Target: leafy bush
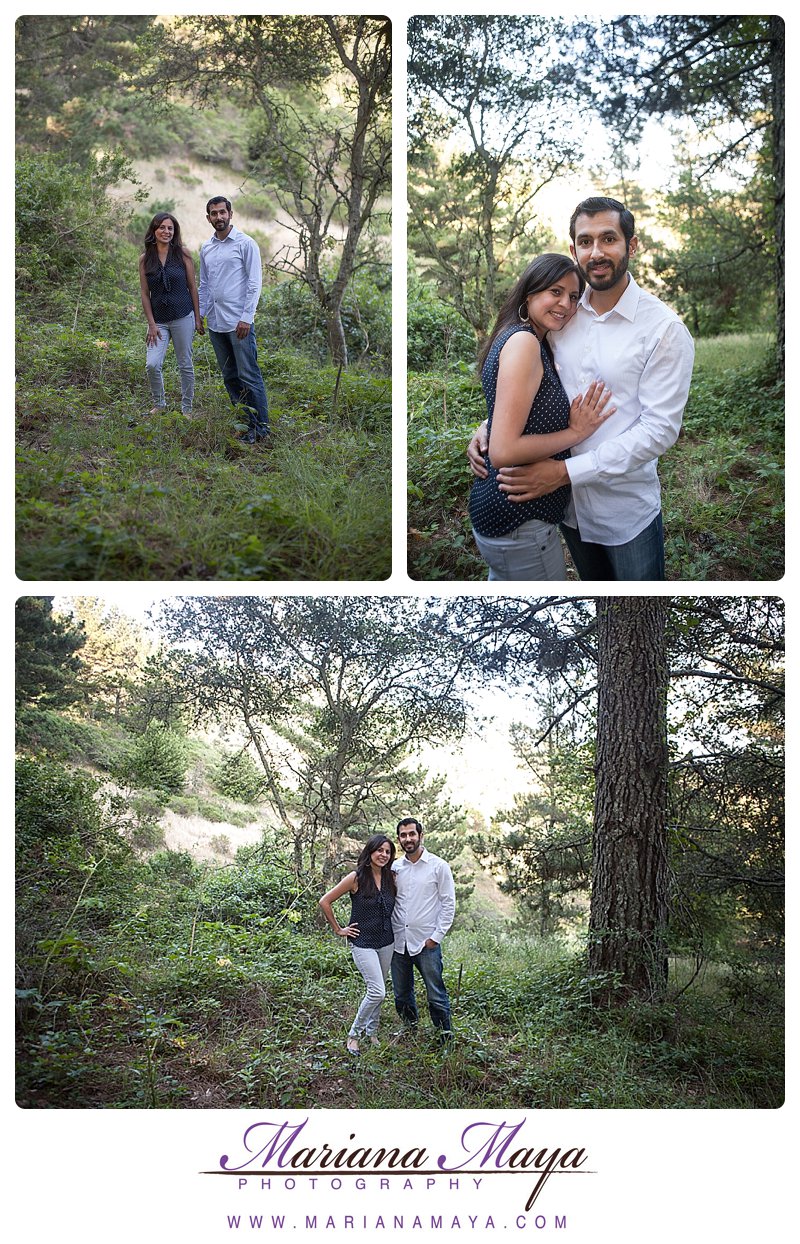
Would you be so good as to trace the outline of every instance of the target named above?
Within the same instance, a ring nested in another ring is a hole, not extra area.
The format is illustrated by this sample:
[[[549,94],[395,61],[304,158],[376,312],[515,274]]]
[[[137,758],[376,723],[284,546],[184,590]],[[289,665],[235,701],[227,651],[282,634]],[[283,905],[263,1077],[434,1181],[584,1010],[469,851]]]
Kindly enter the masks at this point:
[[[62,765],[49,760],[23,758],[16,762],[16,824],[19,841],[23,845],[29,845],[49,839],[63,839],[76,836],[92,844],[99,837],[101,824],[101,809],[96,797],[99,783],[83,773],[72,773]]]
[[[342,308],[342,318],[349,355],[355,364],[362,360],[366,365],[389,374],[391,366],[391,288],[388,274],[378,282],[363,273],[356,276],[346,292]],[[290,342],[321,364],[328,359],[326,323],[320,304],[306,283],[296,278],[278,279],[264,289],[260,305],[268,337],[277,343]]]
[[[151,722],[129,751],[125,767],[125,775],[134,783],[157,791],[180,792],[184,786],[187,768],[187,753],[184,738],[158,722]]]
[[[236,924],[270,922],[289,910],[300,893],[294,877],[280,861],[257,862],[258,850],[244,848],[238,851],[235,866],[217,871],[209,876],[203,888],[201,910],[204,919]],[[300,910],[308,910],[310,905],[307,901]],[[292,910],[298,910],[296,903]]]
[[[264,786],[264,775],[247,752],[240,752],[226,756],[219,766],[214,777],[214,783],[221,794],[244,803],[253,803],[261,796]]]
[[[476,340],[474,331],[457,311],[439,298],[433,290],[421,281],[410,277],[408,282],[407,331],[408,369],[413,372],[433,371],[447,365],[462,363],[467,366],[474,366],[476,357]]]
[[[22,151],[17,162],[15,213],[18,291],[34,300],[40,315],[50,288],[68,285],[88,277],[113,283],[115,272],[114,237],[118,234],[123,208],[107,194],[108,189],[134,177],[128,160],[119,153],[104,156],[86,166],[71,163],[51,153]]]

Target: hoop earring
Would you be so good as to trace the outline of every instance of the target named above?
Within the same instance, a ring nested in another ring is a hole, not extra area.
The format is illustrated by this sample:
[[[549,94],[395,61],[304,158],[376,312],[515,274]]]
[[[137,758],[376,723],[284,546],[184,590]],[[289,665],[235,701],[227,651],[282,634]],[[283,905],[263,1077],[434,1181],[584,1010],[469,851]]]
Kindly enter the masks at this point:
[[[529,322],[529,317],[527,307],[527,302],[525,302],[520,304],[518,308],[518,317],[521,322]],[[523,308],[525,313],[523,315]]]

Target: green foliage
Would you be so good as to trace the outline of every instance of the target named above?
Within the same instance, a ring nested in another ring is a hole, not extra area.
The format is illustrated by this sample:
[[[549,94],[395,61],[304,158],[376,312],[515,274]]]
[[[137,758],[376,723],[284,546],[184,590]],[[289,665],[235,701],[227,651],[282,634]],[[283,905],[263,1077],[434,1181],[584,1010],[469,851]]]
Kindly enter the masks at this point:
[[[123,737],[112,729],[94,722],[65,716],[53,710],[22,708],[17,715],[17,746],[27,751],[46,754],[52,758],[74,764],[88,763],[107,772],[117,771],[124,758],[126,745]]]
[[[125,765],[125,775],[134,784],[165,792],[180,792],[184,787],[187,769],[187,756],[185,738],[159,723],[152,721],[130,748]]]
[[[263,793],[264,775],[247,752],[240,751],[224,757],[214,777],[215,786],[222,794],[245,803],[255,803]]]
[[[121,309],[115,319],[116,336],[108,340],[109,321],[91,301],[84,306],[86,330],[53,327],[43,337],[37,320],[19,316],[18,356],[20,371],[18,460],[19,574],[35,579],[381,579],[389,573],[390,381],[354,369],[338,377],[335,368],[318,368],[297,351],[268,349],[263,356],[276,446],[271,454],[239,443],[234,417],[208,341],[202,340],[196,349],[197,413],[190,424],[176,412],[153,420],[140,414],[146,400],[140,314],[134,306]],[[165,373],[168,391],[175,387],[170,356]]]
[[[515,797],[512,807],[499,811],[493,819],[492,834],[474,836],[471,842],[476,855],[498,880],[501,890],[516,897],[526,925],[535,923],[542,937],[557,932],[566,917],[575,917],[575,895],[589,890],[592,853],[592,807],[594,795],[594,746],[580,741],[573,729],[562,725],[550,731],[546,744],[537,743],[542,728],[512,727],[512,736],[518,761],[530,775],[530,788]]]
[[[238,926],[272,927],[287,920],[288,913],[308,921],[316,905],[316,893],[311,901],[308,893],[301,890],[283,858],[279,855],[271,855],[268,859],[263,847],[240,848],[233,866],[219,870],[209,875],[202,889],[199,910],[203,921],[215,921]],[[295,921],[289,920],[289,928],[294,927]]]
[[[763,335],[751,334],[698,340],[695,369],[680,440],[660,461],[668,578],[683,580],[780,578],[783,573],[783,459],[784,391],[771,356],[771,340]],[[436,370],[409,377],[408,481],[410,538],[409,573],[420,580],[467,581],[485,579],[485,565],[474,550],[467,510],[471,476],[465,458],[466,445],[486,412],[482,394],[475,382]]]
[[[196,795],[179,794],[169,796],[166,801],[166,806],[178,816],[187,817],[198,817],[213,823],[224,823],[242,827],[253,823],[254,815],[232,805],[228,800]]]
[[[451,306],[437,297],[427,284],[410,276],[408,283],[407,314],[407,364],[410,372],[425,372],[442,369],[449,365],[460,369],[461,364],[469,367],[475,365],[476,345],[475,334]]]
[[[91,848],[98,842],[102,821],[101,809],[95,798],[98,787],[97,781],[82,773],[72,773],[55,761],[23,758],[16,764],[16,822],[18,838],[24,849],[51,839],[79,838]]]
[[[234,865],[208,870],[184,854],[160,851],[144,862],[119,854],[113,869],[91,868],[92,833],[70,838],[65,826],[75,818],[61,809],[36,877],[23,875],[20,911],[20,975],[17,990],[20,1104],[54,1107],[344,1106],[417,1108],[770,1107],[781,1102],[781,979],[773,972],[709,970],[684,993],[659,1008],[638,1004],[605,1013],[592,1004],[599,982],[586,976],[582,956],[555,942],[535,941],[488,926],[450,935],[445,944],[446,975],[454,1009],[456,1040],[445,1056],[434,1041],[425,1014],[419,1032],[392,1047],[392,1081],[374,1071],[385,1066],[387,1048],[365,1049],[360,1065],[343,1082],[340,1055],[347,1025],[361,995],[361,982],[343,945],[313,927],[319,883],[299,886],[280,854],[265,846],[239,851]],[[28,764],[21,788],[39,795],[25,803],[25,824],[69,791],[79,818],[98,808],[88,786],[81,793],[63,770],[44,785]],[[688,967],[674,964],[675,990],[687,982]],[[392,1024],[385,1009],[383,1033]]]
[[[150,421],[137,267],[145,216],[131,214],[121,193],[132,170],[114,150],[118,142],[128,158],[156,159],[191,180],[190,157],[218,164],[227,182],[234,168],[238,182],[248,165],[247,142],[253,118],[235,89],[201,111],[185,96],[160,113],[129,69],[159,39],[151,18],[24,18],[18,28],[21,120],[35,147],[21,145],[17,184],[19,425],[18,452],[19,575],[34,580],[254,580],[384,579],[390,573],[389,530],[390,387],[390,293],[388,268],[369,264],[366,250],[345,294],[341,315],[354,366],[343,374],[316,365],[326,349],[321,313],[293,279],[265,291],[259,318],[259,342],[274,427],[274,451],[245,447],[208,339],[197,339],[196,417],[191,424],[174,412]],[[319,20],[262,19],[281,39],[290,23],[294,32],[287,55],[307,44]],[[47,90],[52,144],[41,131],[38,107]],[[179,389],[171,350],[165,368],[169,402]],[[329,70],[314,56],[314,77]],[[232,35],[232,18],[222,18],[220,28]],[[211,76],[219,87],[218,63],[214,55]],[[119,72],[125,71],[125,90],[117,89]],[[153,207],[159,187],[145,196]]]
[[[105,16],[27,15],[19,18],[16,25],[16,116],[18,141],[27,142],[38,148],[65,149],[81,157],[91,151],[105,127],[106,115],[130,97],[130,93],[119,90],[119,76],[130,73],[136,62],[136,40],[154,19],[146,16]],[[123,130],[116,137],[129,137]]]
[[[485,402],[482,390],[473,376],[460,372],[453,376],[434,371],[409,377],[408,476],[408,505],[410,532],[409,573],[415,579],[475,580],[485,577],[485,567],[474,548],[467,512],[467,502],[470,478],[465,455],[466,446],[475,428],[485,417]]]
[[[694,335],[703,337],[726,332],[775,328],[774,260],[765,213],[770,194],[761,177],[741,191],[721,193],[696,180],[691,166],[680,175],[677,188],[663,196],[662,220],[676,239],[677,246],[658,245],[655,249],[655,271],[665,287],[667,301],[683,316]]]
[[[669,577],[684,579],[778,579],[784,572],[783,526],[785,515],[783,459],[784,451],[784,387],[771,359],[756,361],[766,339],[739,337],[739,365],[717,372],[713,357],[700,348],[679,445],[662,459],[660,467]]]
[[[342,305],[341,313],[349,355],[353,360],[362,360],[381,374],[390,375],[392,358],[391,269],[388,263],[377,263],[371,267],[356,273],[348,286]]]
[[[568,98],[574,108],[582,90],[573,57],[558,56],[558,42],[566,36],[561,20],[543,16],[461,16],[413,17],[409,23],[409,92],[411,97],[409,167],[409,245],[426,277],[482,338],[487,334],[497,310],[499,292],[537,251],[550,249],[550,234],[537,220],[536,197],[542,185],[558,173],[563,175],[576,158],[575,128],[564,107]]]
[[[34,308],[39,323],[52,304],[54,289],[91,282],[113,284],[115,279],[115,249],[112,238],[120,226],[121,210],[108,194],[109,189],[134,178],[127,157],[118,152],[100,157],[89,167],[67,162],[57,155],[22,151],[17,160],[15,221],[18,293],[26,304]]]
[[[83,667],[81,660],[76,654],[85,644],[85,636],[81,629],[52,615],[52,597],[20,597],[15,604],[15,644],[16,666],[15,697],[18,706],[36,704],[42,708],[63,706],[74,702],[80,694],[78,677]]]

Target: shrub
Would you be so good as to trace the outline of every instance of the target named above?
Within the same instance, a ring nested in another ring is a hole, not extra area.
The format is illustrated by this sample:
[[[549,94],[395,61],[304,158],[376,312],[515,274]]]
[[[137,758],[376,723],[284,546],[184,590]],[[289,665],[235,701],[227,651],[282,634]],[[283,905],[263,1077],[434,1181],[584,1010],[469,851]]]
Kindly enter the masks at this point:
[[[342,307],[342,319],[351,363],[361,360],[381,371],[389,372],[391,364],[391,289],[388,273],[378,281],[362,273],[354,278],[345,295]],[[296,278],[279,280],[265,289],[260,305],[266,323],[272,326],[270,333],[277,343],[289,342],[320,363],[328,362],[326,322],[321,306],[305,282]]]
[[[408,285],[407,328],[408,367],[410,371],[421,372],[440,368],[444,363],[455,364],[461,362],[468,366],[474,365],[476,357],[476,340],[474,332],[456,310],[443,301],[427,286],[418,280],[411,278]]]
[[[16,762],[16,825],[20,844],[24,845],[47,839],[64,839],[77,835],[91,842],[99,835],[101,823],[101,808],[95,798],[99,783],[85,774],[69,772],[63,765],[47,760],[24,758]]]
[[[129,753],[126,767],[128,779],[153,790],[177,793],[183,789],[187,770],[187,754],[184,739],[168,728],[156,722],[151,722],[145,731],[138,739]]]
[[[113,237],[119,232],[121,206],[107,195],[107,190],[125,180],[135,180],[129,162],[120,154],[107,155],[85,167],[65,161],[52,153],[22,152],[17,163],[15,213],[18,290],[36,296],[39,312],[48,287],[62,286],[91,275],[94,280],[103,279],[113,283],[115,272]]]
[[[246,803],[254,803],[263,792],[264,776],[247,752],[239,752],[228,756],[221,763],[213,779],[218,791],[227,797]]]

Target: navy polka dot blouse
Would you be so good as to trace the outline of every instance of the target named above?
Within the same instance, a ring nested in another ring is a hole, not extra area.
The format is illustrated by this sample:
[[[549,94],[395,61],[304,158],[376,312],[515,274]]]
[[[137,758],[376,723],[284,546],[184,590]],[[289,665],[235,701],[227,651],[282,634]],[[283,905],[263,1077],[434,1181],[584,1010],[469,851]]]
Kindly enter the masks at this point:
[[[148,272],[146,276],[150,294],[152,314],[157,324],[168,324],[183,318],[193,311],[192,299],[188,284],[184,260],[170,251],[165,264],[160,266],[156,272]]]
[[[562,520],[569,499],[570,489],[568,485],[542,497],[523,503],[511,503],[498,488],[497,472],[486,455],[485,460],[489,472],[488,479],[475,479],[471,490],[469,507],[470,517],[474,530],[480,535],[491,538],[505,535],[532,518],[555,525]],[[569,424],[570,403],[556,371],[548,347],[541,342],[543,377],[533,401],[524,429],[525,434],[550,433],[566,429]],[[492,425],[501,350],[512,335],[518,331],[534,332],[528,324],[519,323],[501,332],[492,345],[482,370],[482,383],[487,403],[489,432]],[[553,455],[557,459],[569,458],[569,449]]]
[[[360,932],[358,937],[350,939],[352,945],[364,948],[379,949],[393,942],[392,915],[395,902],[395,894],[390,892],[388,883],[384,879],[381,889],[368,896],[364,896],[360,890],[351,896],[351,914],[350,923],[359,924]]]

